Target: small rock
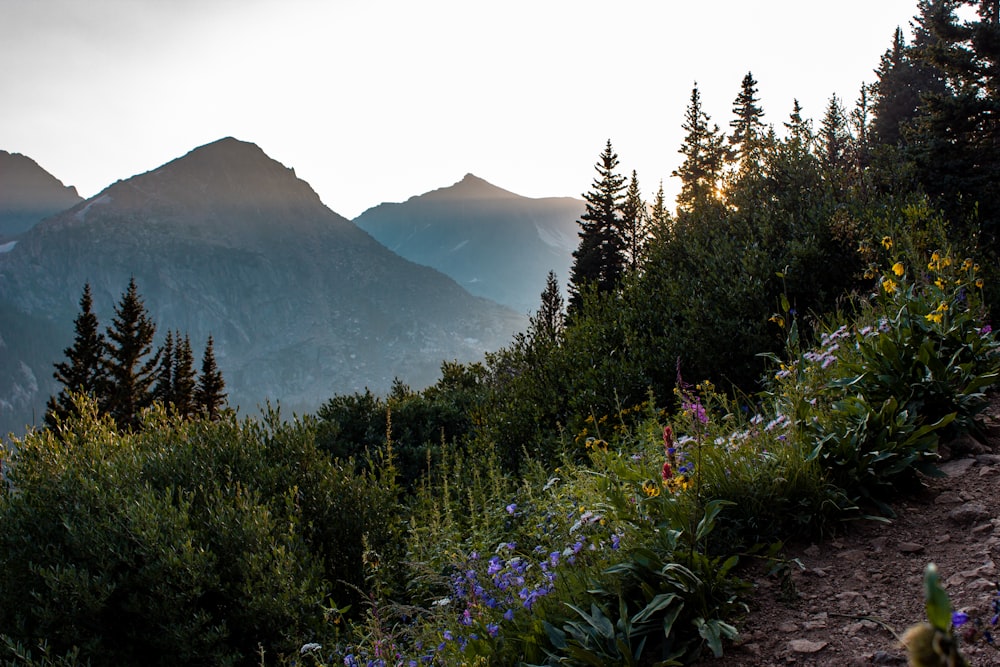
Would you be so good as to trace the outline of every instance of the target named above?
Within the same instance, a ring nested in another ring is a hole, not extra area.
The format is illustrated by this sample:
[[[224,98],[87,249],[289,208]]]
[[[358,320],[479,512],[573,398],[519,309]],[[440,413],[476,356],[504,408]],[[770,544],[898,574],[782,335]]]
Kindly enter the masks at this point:
[[[936,536],[934,540],[936,544],[942,544],[947,543],[951,541],[951,537],[949,533],[945,533],[940,535]]]
[[[948,512],[948,518],[960,525],[965,526],[990,519],[991,515],[982,504],[976,503],[969,503]]]
[[[875,651],[871,658],[872,664],[879,665],[885,665],[905,663],[906,659],[899,656],[895,656],[885,651]]]
[[[803,625],[804,630],[810,630],[823,629],[829,626],[825,620],[817,620],[815,621],[806,621]]]
[[[975,463],[975,459],[967,458],[950,460],[940,466],[941,471],[945,473],[949,477],[956,477],[965,474]]]
[[[1000,465],[1000,455],[994,454],[980,454],[975,457],[976,461],[981,465],[987,466]]]
[[[962,455],[981,455],[986,453],[990,450],[985,445],[970,434],[963,434],[950,442],[949,445],[953,456]]]
[[[996,590],[997,586],[996,582],[989,580],[980,578],[970,583],[968,587],[973,590],[984,591],[991,591]]]
[[[902,553],[919,553],[924,550],[924,546],[920,544],[912,542],[901,542],[898,546],[899,551]]]
[[[798,631],[798,627],[796,623],[786,622],[779,625],[778,628],[779,631],[785,633],[793,633]]]
[[[980,534],[990,532],[994,529],[992,523],[986,523],[975,526],[971,531],[975,534]]]
[[[792,651],[798,653],[805,653],[809,654],[818,652],[828,645],[828,642],[822,641],[818,642],[805,639],[798,639],[789,641],[789,646]]]
[[[888,538],[884,536],[873,539],[871,542],[872,547],[875,552],[879,553],[883,552],[886,546]]]
[[[957,504],[963,502],[957,491],[943,491],[934,499],[934,503],[938,505],[951,504]]]

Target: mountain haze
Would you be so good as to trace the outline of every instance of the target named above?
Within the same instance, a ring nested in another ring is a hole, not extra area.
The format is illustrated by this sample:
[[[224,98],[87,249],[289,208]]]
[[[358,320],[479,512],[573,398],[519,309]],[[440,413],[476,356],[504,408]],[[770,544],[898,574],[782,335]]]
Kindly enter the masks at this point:
[[[577,218],[585,211],[584,201],[572,198],[527,198],[505,190],[470,173],[456,184],[414,197],[403,203],[384,203],[365,212],[353,221],[387,247],[414,262],[435,268],[450,276],[471,293],[491,299],[525,314],[537,310],[548,271],[555,271],[561,283],[566,284],[572,262],[572,254],[579,242]]]
[[[31,159],[23,155],[0,150],[0,244],[26,231],[45,218],[69,208],[83,200],[74,187],[65,185]]]
[[[196,350],[213,334],[218,363],[226,379],[231,403],[251,412],[267,398],[295,410],[312,410],[333,394],[363,390],[386,391],[395,376],[417,388],[434,382],[442,359],[472,360],[506,343],[525,322],[521,315],[468,293],[445,275],[402,259],[324,205],[312,188],[253,144],[227,138],[202,147],[155,170],[113,184],[98,195],[38,225],[23,235],[12,250],[0,256],[0,307],[7,316],[0,323],[0,340],[14,339],[28,323],[39,330],[34,340],[54,339],[60,342],[16,355],[0,346],[0,370],[7,369],[7,377],[0,378],[0,427],[16,429],[32,408],[37,416],[52,391],[52,366],[72,340],[72,322],[85,281],[91,283],[95,311],[104,327],[110,323],[114,306],[133,275],[162,339],[169,328],[189,332]]]

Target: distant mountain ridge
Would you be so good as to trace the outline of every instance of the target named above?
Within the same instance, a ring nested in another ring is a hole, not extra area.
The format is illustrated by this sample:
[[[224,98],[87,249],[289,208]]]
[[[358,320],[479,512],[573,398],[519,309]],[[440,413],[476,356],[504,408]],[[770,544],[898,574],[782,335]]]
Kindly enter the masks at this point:
[[[83,200],[74,187],[65,185],[27,156],[0,150],[0,244],[27,231],[43,219],[69,208]]]
[[[267,399],[296,410],[312,410],[333,394],[364,390],[387,391],[396,376],[416,388],[435,381],[442,360],[472,360],[509,342],[511,335],[524,326],[524,316],[470,294],[440,272],[408,262],[323,205],[312,188],[253,144],[226,138],[199,148],[156,169],[113,184],[94,197],[48,219],[23,234],[13,249],[0,255],[0,409],[0,432],[20,428],[19,420],[40,416],[47,396],[53,392],[52,365],[72,339],[72,321],[84,282],[91,283],[96,313],[104,326],[110,322],[113,307],[133,275],[161,335],[171,328],[189,332],[196,349],[213,334],[218,362],[227,382],[231,402],[250,411]]]
[[[414,262],[432,267],[450,276],[472,293],[502,303],[521,313],[533,312],[538,307],[548,271],[555,271],[561,283],[566,284],[572,262],[572,253],[579,243],[577,218],[586,210],[583,200],[565,197],[532,199],[508,191],[468,173],[463,179],[453,185],[413,197],[402,203],[384,203],[366,211],[353,222],[391,250]]]

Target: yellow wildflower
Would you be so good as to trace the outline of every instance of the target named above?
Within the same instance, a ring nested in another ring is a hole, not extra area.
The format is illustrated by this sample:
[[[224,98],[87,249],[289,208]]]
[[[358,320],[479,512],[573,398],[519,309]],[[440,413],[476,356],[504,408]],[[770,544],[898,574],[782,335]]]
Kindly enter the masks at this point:
[[[980,289],[982,289],[984,285],[984,281],[981,277],[975,281],[975,286]]]
[[[962,270],[969,271],[967,270],[973,269],[974,265],[972,258],[966,258],[962,265]]]
[[[893,246],[893,242],[890,236],[884,236],[881,241],[881,243],[886,250],[890,250]]]
[[[767,321],[777,324],[779,327],[784,328],[785,324],[784,318],[779,315],[774,315],[769,318],[769,320]]]
[[[886,293],[891,294],[895,292],[898,286],[896,282],[889,278],[884,278],[882,283],[882,287]]]
[[[660,495],[660,489],[658,485],[648,479],[644,484],[642,488],[644,493],[649,497],[656,497]]]
[[[898,277],[902,277],[905,273],[905,269],[904,265],[900,262],[896,262],[892,268],[893,273]]]
[[[937,278],[934,282],[934,283],[938,288],[943,290],[945,288],[945,284],[943,280],[941,278]]]

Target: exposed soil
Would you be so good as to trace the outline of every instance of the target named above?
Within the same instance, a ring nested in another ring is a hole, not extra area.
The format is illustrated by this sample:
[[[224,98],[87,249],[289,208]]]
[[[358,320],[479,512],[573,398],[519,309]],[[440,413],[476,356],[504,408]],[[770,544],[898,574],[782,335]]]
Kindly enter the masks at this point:
[[[1000,573],[1000,396],[995,394],[985,414],[986,435],[982,441],[967,437],[941,448],[945,478],[927,478],[925,490],[916,496],[902,498],[893,506],[897,516],[888,523],[861,521],[849,525],[844,533],[819,544],[788,545],[783,556],[800,561],[802,568],[793,565],[790,577],[769,576],[763,567],[743,575],[754,583],[749,615],[738,625],[742,637],[720,659],[706,658],[698,663],[701,667],[717,666],[836,665],[848,667],[874,665],[907,665],[906,652],[897,638],[910,626],[925,619],[923,583],[925,565],[935,563],[954,608],[981,620],[984,628],[994,629],[1000,648],[1000,626],[990,626]],[[981,636],[962,641],[962,650],[972,666],[1000,665],[1000,649],[987,644]]]

